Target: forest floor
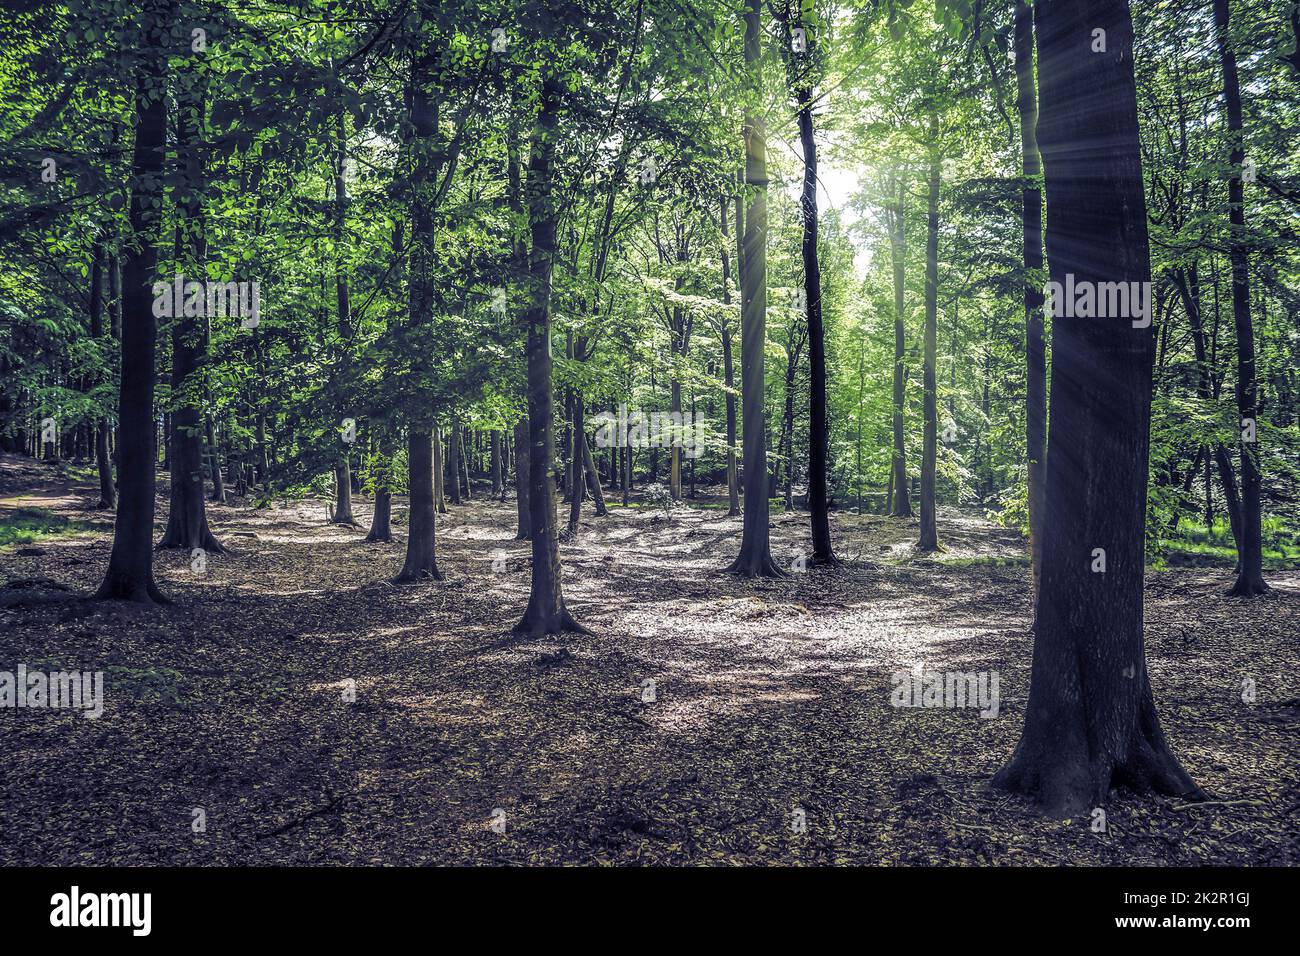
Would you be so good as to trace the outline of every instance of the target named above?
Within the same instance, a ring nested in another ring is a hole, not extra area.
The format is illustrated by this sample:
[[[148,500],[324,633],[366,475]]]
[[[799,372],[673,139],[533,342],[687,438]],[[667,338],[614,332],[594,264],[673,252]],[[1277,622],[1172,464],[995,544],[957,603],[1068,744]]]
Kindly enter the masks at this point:
[[[1046,820],[1020,798],[988,789],[988,780],[1014,749],[1022,725],[1032,644],[1024,541],[973,513],[942,511],[938,528],[947,551],[930,560],[913,553],[914,521],[839,513],[833,517],[838,552],[852,562],[771,581],[743,581],[720,572],[738,547],[741,521],[716,508],[612,507],[604,519],[585,509],[580,539],[562,547],[567,603],[596,636],[521,641],[509,633],[528,599],[528,545],[513,540],[515,505],[476,498],[439,521],[438,555],[445,582],[392,586],[403,557],[405,500],[395,499],[395,542],[367,545],[362,530],[327,525],[324,501],[208,507],[214,531],[234,551],[195,573],[185,552],[159,552],[156,576],[172,607],[83,601],[105,573],[112,517],[96,511],[93,481],[56,477],[50,466],[4,455],[0,469],[0,583],[29,582],[0,590],[0,669],[103,670],[107,700],[100,720],[57,710],[0,711],[0,864],[1170,864],[1297,864],[1300,571],[1271,573],[1272,594],[1250,602],[1224,597],[1231,569],[1183,569],[1148,573],[1146,642],[1151,678],[1172,748],[1218,803],[1186,806],[1180,800],[1115,792],[1106,806],[1106,832],[1094,832],[1092,819]],[[999,673],[1001,706],[993,719],[974,709],[894,708],[891,675],[923,661],[927,670]],[[773,515],[773,553],[787,566],[809,534],[806,514]],[[36,541],[14,540],[14,528],[48,528]],[[1257,687],[1253,705],[1241,699],[1246,679]]]

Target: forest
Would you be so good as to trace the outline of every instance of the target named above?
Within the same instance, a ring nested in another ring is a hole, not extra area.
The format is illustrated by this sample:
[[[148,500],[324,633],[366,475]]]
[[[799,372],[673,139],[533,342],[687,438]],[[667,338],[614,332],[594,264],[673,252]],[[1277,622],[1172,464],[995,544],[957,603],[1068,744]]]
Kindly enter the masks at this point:
[[[1300,2],[1280,0],[6,0],[0,13],[0,782],[0,865],[193,866],[1292,866],[1299,863],[1300,541]]]

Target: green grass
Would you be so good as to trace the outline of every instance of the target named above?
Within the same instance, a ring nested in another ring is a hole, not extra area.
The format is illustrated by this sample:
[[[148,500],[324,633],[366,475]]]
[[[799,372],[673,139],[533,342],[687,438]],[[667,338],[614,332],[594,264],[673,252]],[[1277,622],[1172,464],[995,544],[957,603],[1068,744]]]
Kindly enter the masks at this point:
[[[88,529],[89,525],[43,509],[20,508],[0,518],[0,548],[28,545],[45,538],[75,534]]]
[[[1179,527],[1178,536],[1162,542],[1160,563],[1175,566],[1234,566],[1236,561],[1236,551],[1230,525],[1226,518],[1216,520],[1210,528],[1202,523],[1183,521]],[[1287,569],[1300,567],[1300,530],[1288,526],[1281,517],[1269,517],[1264,519],[1262,526],[1264,564],[1266,568]]]

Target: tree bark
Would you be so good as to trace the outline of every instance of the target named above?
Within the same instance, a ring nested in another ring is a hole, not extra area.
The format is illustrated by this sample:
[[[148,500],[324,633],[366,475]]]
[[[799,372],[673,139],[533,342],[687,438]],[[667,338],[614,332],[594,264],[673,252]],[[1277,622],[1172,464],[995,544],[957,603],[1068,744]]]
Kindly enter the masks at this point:
[[[381,438],[378,443],[375,465],[375,479],[374,508],[371,525],[365,540],[371,542],[391,542],[391,512],[392,462],[389,454],[390,448],[386,439]]]
[[[408,303],[410,325],[417,328],[429,321],[433,310],[433,271],[436,252],[432,212],[433,172],[433,142],[438,126],[438,106],[428,93],[431,54],[420,51],[413,56],[410,95],[412,169],[410,174],[411,198],[411,230]],[[408,428],[408,467],[409,501],[407,547],[403,568],[395,580],[400,583],[443,578],[436,561],[436,513],[434,495],[434,451],[435,431],[430,397],[423,387],[417,386],[415,400],[416,412]],[[413,378],[419,383],[424,373],[423,363],[418,356],[413,363]]]
[[[223,504],[227,502],[222,473],[220,448],[216,440],[215,424],[211,415],[205,415],[206,447],[208,452],[209,470],[213,487],[212,492],[212,502]]]
[[[939,134],[937,113],[932,111],[929,119],[930,153],[927,196],[927,227],[923,349],[923,442],[921,470],[919,552],[931,552],[939,550],[936,519],[937,389],[936,374],[937,346],[938,223],[938,204],[940,185],[940,158],[937,142]]]
[[[894,185],[896,191],[890,232],[895,314],[895,340],[892,399],[893,403],[892,502],[890,513],[898,517],[911,517],[913,513],[907,486],[904,409],[906,377],[905,363],[905,284],[906,233],[905,228],[906,206],[906,180],[901,170],[895,173],[897,180]]]
[[[116,509],[116,491],[113,478],[112,464],[109,454],[109,428],[107,416],[100,415],[95,424],[95,454],[100,487],[100,497],[96,507],[100,509],[112,510]],[[103,335],[103,271],[104,249],[103,240],[97,239],[92,243],[91,284],[89,307],[90,329],[91,338],[97,343]]]
[[[595,510],[597,516],[604,516],[608,513],[602,490],[600,486],[599,477],[592,455],[590,444],[584,435],[582,439],[583,453],[586,467],[585,471],[588,489],[592,496]]]
[[[168,63],[165,46],[174,8],[174,0],[148,0],[143,8],[135,98],[137,120],[132,159],[132,186],[128,221],[133,241],[127,245],[123,276],[122,369],[118,420],[121,426],[119,478],[120,499],[107,573],[95,596],[99,598],[167,603],[154,582],[152,537],[155,504],[154,361],[157,328],[152,306],[152,284],[156,275],[157,253],[163,206],[163,170],[166,146],[167,114],[166,92]]]
[[[490,433],[490,467],[492,486],[492,496],[497,499],[503,494],[502,465],[502,437],[500,431],[494,428]]]
[[[587,468],[586,458],[584,454],[585,442],[585,405],[582,395],[575,391],[571,396],[572,402],[571,436],[572,444],[572,460],[570,464],[569,479],[572,485],[569,503],[570,507],[567,528],[560,538],[565,541],[574,540],[578,534],[584,490],[586,486]]]
[[[529,507],[530,491],[529,466],[530,462],[529,443],[529,427],[527,419],[523,419],[516,423],[514,430],[516,485],[518,528],[515,540],[530,540],[531,534],[530,511]]]
[[[827,480],[829,445],[825,336],[820,288],[821,277],[818,250],[819,215],[816,192],[818,163],[811,104],[811,90],[805,87],[798,91],[800,134],[804,165],[802,204],[803,219],[802,256],[804,266],[810,365],[809,482],[808,501],[811,519],[812,563],[823,565],[839,563],[833,551],[830,528]],[[812,55],[812,31],[807,31],[808,55]]]
[[[167,527],[158,547],[221,553],[226,551],[211,532],[207,521],[204,479],[204,418],[200,405],[203,395],[203,367],[206,360],[206,332],[198,316],[186,315],[186,296],[175,295],[172,304],[172,410],[170,438],[170,504]],[[201,78],[192,74],[178,78],[177,150],[185,169],[176,203],[185,210],[175,229],[175,266],[178,272],[189,272],[185,280],[202,282],[206,276],[206,235],[202,197],[205,181],[203,130],[205,99]]]
[[[1044,327],[1042,280],[1043,257],[1042,236],[1042,199],[1039,184],[1041,165],[1036,130],[1038,111],[1033,55],[1033,11],[1024,0],[1016,0],[1014,44],[1018,110],[1021,136],[1022,210],[1022,264],[1026,275],[1024,287],[1026,378],[1026,443],[1029,540],[1032,586],[1036,595],[1041,574],[1047,417],[1046,347]]]
[[[1184,797],[1201,793],[1170,751],[1160,726],[1145,662],[1143,639],[1144,544],[1154,335],[1151,324],[1135,328],[1129,316],[1106,318],[1059,318],[1053,323],[1052,376],[1042,574],[1037,600],[1031,681],[1022,736],[1012,759],[992,780],[997,786],[1033,795],[1048,813],[1058,816],[1085,814],[1106,801],[1112,783]],[[1037,9],[1041,117],[1038,127],[1049,213],[1046,240],[1051,281],[1064,284],[1068,272],[1079,282],[1149,282],[1150,268],[1132,55],[1132,28],[1126,0],[1038,0]],[[1091,52],[1096,29],[1105,30],[1107,52]]]
[[[1228,0],[1213,0],[1216,33],[1223,73],[1223,85],[1229,135],[1231,175],[1228,184],[1230,218],[1229,245],[1232,279],[1232,302],[1237,344],[1236,397],[1241,427],[1255,426],[1255,441],[1241,440],[1241,519],[1237,579],[1228,593],[1234,596],[1252,597],[1270,591],[1262,572],[1262,512],[1255,346],[1250,308],[1249,267],[1242,175],[1244,155],[1242,107],[1237,66],[1230,33]]]
[[[729,506],[728,517],[740,515],[738,471],[735,447],[737,438],[737,415],[734,376],[734,364],[731,329],[729,315],[724,314],[720,327],[726,394],[727,481]],[[730,259],[728,247],[728,229],[727,200],[724,195],[721,200],[721,215],[720,219],[722,235],[721,258],[722,280],[722,302],[727,305],[731,305],[730,280]]]
[[[772,560],[770,548],[765,399],[766,293],[766,188],[766,125],[763,115],[753,111],[745,118],[745,181],[751,190],[745,217],[741,291],[742,313],[742,388],[744,473],[745,493],[741,551],[727,570],[746,577],[779,577],[785,574]],[[761,0],[748,0],[745,16],[744,54],[754,95],[761,87]]]
[[[350,296],[344,254],[346,235],[346,213],[348,202],[346,179],[346,116],[339,113],[333,167],[334,191],[334,270],[337,325],[341,348],[346,349],[353,333],[350,306]],[[357,527],[352,507],[350,460],[346,445],[342,450],[335,466],[335,501],[330,523]]]
[[[532,245],[529,260],[529,305],[526,317],[528,332],[529,487],[532,560],[530,600],[521,620],[514,627],[515,632],[537,637],[569,631],[588,633],[571,615],[564,602],[556,526],[555,487],[551,477],[554,456],[551,333],[551,287],[558,215],[552,195],[552,167],[559,114],[559,85],[548,72],[542,78],[539,110],[532,136],[526,190]]]

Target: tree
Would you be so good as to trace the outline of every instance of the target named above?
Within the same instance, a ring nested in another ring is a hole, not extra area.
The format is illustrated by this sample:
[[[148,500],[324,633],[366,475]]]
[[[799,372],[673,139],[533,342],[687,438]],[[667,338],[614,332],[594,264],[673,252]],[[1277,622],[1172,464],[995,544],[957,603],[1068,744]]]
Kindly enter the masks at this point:
[[[187,213],[175,225],[175,267],[178,274],[188,272],[188,280],[171,295],[172,405],[170,440],[170,504],[167,527],[157,547],[223,554],[226,550],[210,531],[207,519],[203,463],[204,426],[201,405],[203,398],[203,368],[206,358],[206,334],[199,321],[207,303],[191,308],[190,282],[202,294],[200,282],[206,280],[207,239],[205,231],[202,198],[206,182],[204,128],[206,109],[206,67],[201,64],[177,77],[177,146],[183,168],[177,200]]]
[[[939,125],[937,108],[932,101],[930,105],[929,135],[930,145],[927,192],[927,231],[925,287],[925,324],[923,338],[923,441],[921,477],[919,550],[924,553],[939,550],[936,521],[936,488],[937,397],[936,392],[938,269],[938,207],[941,173],[939,147]]]
[[[1237,368],[1236,397],[1242,432],[1241,451],[1241,528],[1237,579],[1228,593],[1235,596],[1252,597],[1270,590],[1262,575],[1261,480],[1256,443],[1258,439],[1258,399],[1255,368],[1256,358],[1250,294],[1248,253],[1242,179],[1245,160],[1241,95],[1236,61],[1230,28],[1228,0],[1212,0],[1216,33],[1223,74],[1223,89],[1230,143],[1230,177],[1228,183],[1230,219],[1229,250],[1231,265],[1232,306],[1237,342]]]
[[[719,321],[720,343],[723,357],[726,419],[728,509],[728,517],[740,515],[738,468],[735,449],[737,438],[737,416],[734,375],[734,357],[730,315],[724,314]],[[725,194],[721,198],[720,228],[722,237],[721,254],[722,299],[724,305],[731,305],[729,240],[728,235],[728,200]],[[737,235],[738,239],[743,233],[741,204],[738,198],[736,202]]]
[[[153,521],[155,505],[154,354],[157,333],[152,292],[162,214],[163,180],[167,125],[167,46],[175,0],[148,0],[142,9],[140,48],[135,87],[136,132],[132,155],[132,183],[129,219],[129,237],[123,264],[123,296],[121,337],[122,371],[119,405],[119,504],[107,574],[96,593],[97,598],[167,603],[155,583],[153,572]]]
[[[892,504],[889,512],[895,517],[912,517],[907,475],[905,443],[905,409],[904,405],[906,381],[905,294],[907,189],[905,172],[897,167],[891,173],[889,181],[893,197],[884,209],[889,226],[891,258],[893,271],[894,306],[893,416],[892,422],[893,442],[891,481]]]
[[[439,118],[438,104],[431,94],[433,55],[420,47],[413,49],[408,97],[409,120],[411,231],[409,277],[409,323],[414,329],[426,326],[432,322],[435,244],[433,215],[438,199],[436,176],[437,162],[433,153]],[[436,559],[436,521],[434,491],[434,427],[427,367],[421,354],[414,359],[413,375],[418,403],[408,427],[408,447],[407,451],[409,498],[407,549],[404,565],[396,580],[403,583],[426,579],[443,580]]]
[[[790,39],[793,91],[798,110],[798,124],[804,171],[801,199],[802,225],[801,251],[803,263],[810,371],[808,504],[811,518],[812,564],[831,565],[838,563],[833,551],[830,528],[827,477],[829,450],[827,407],[826,337],[823,318],[821,270],[818,248],[817,147],[814,129],[812,75],[820,50],[813,24],[804,20],[804,8],[800,7],[795,27],[791,25],[787,10],[787,27]],[[793,28],[801,31],[799,44],[794,43]]]
[[[766,130],[764,118],[751,103],[745,124],[745,183],[748,187],[741,269],[742,331],[742,415],[745,495],[741,551],[728,570],[746,577],[779,577],[785,574],[773,561],[770,550],[765,405],[764,397],[767,290],[766,219]],[[750,71],[751,96],[757,96],[761,88],[761,0],[749,0],[745,15],[745,61]]]
[[[557,535],[555,489],[551,477],[551,463],[554,458],[551,334],[551,283],[556,245],[556,211],[551,178],[560,109],[560,89],[554,76],[543,70],[538,112],[531,140],[526,190],[531,237],[529,264],[529,304],[526,315],[527,329],[528,391],[529,517],[532,547],[532,570],[529,604],[514,631],[536,637],[567,631],[588,633],[571,615],[564,603]]]
[[[1172,754],[1161,730],[1146,666],[1143,641],[1143,591],[1153,330],[1130,313],[1108,318],[1059,318],[1053,325],[1051,394],[1042,575],[1037,597],[1033,661],[1024,730],[1012,759],[993,779],[996,786],[1032,794],[1049,813],[1064,816],[1087,812],[1105,801],[1112,784],[1190,797],[1201,793]],[[1127,0],[1038,0],[1037,46],[1040,88],[1039,136],[1048,210],[1046,245],[1051,281],[1149,283],[1150,268],[1132,60],[1133,36]]]
[[[111,510],[116,509],[117,499],[109,448],[110,429],[107,416],[100,416],[95,423],[95,455],[100,488],[100,497],[96,507]],[[90,334],[92,341],[98,343],[102,340],[104,303],[103,299],[104,285],[103,265],[105,254],[103,239],[97,236],[92,245],[89,310],[90,314]]]
[[[1032,581],[1036,593],[1041,572],[1047,416],[1046,356],[1041,278],[1043,263],[1042,240],[1042,200],[1039,185],[1041,167],[1036,130],[1038,111],[1033,54],[1034,31],[1032,10],[1024,0],[1016,0],[1013,47],[1016,79],[1016,100],[1021,141],[1022,264],[1025,272],[1024,291],[1026,384],[1026,414],[1027,502]]]

